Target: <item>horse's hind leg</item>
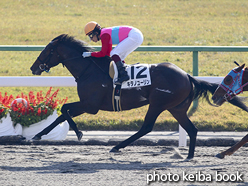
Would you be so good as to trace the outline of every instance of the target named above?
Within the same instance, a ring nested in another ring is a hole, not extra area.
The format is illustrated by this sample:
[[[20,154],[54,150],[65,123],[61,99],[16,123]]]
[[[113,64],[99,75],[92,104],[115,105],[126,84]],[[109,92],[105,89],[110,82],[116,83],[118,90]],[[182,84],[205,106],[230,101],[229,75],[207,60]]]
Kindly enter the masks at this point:
[[[246,143],[248,142],[248,134],[242,138],[241,141],[240,141],[234,145],[230,148],[225,151],[222,152],[216,155],[216,157],[221,158],[219,159],[223,159],[226,155],[231,155]]]
[[[159,114],[164,110],[153,107],[152,108],[150,104],[148,111],[146,115],[145,120],[140,130],[129,138],[125,140],[116,146],[112,148],[113,149],[109,152],[118,152],[120,148],[125,148],[125,147],[141,137],[152,131],[154,124],[156,120],[159,115]]]
[[[186,131],[188,134],[190,138],[190,142],[188,155],[187,159],[192,159],[194,156],[196,142],[197,132],[198,131],[197,129],[189,119],[186,113],[186,112],[179,111],[175,110],[174,111],[170,110],[169,110],[170,112],[179,123]]]
[[[75,122],[71,119],[71,117],[75,117],[84,113],[80,102],[74,102],[76,103],[72,103],[64,104],[61,109],[62,115],[57,118],[54,122],[37,134],[32,138],[35,140],[40,140],[42,136],[47,134],[59,124],[64,121],[67,120],[70,126],[75,132],[78,138],[78,140],[81,140],[82,136],[82,132],[78,130],[78,129]]]

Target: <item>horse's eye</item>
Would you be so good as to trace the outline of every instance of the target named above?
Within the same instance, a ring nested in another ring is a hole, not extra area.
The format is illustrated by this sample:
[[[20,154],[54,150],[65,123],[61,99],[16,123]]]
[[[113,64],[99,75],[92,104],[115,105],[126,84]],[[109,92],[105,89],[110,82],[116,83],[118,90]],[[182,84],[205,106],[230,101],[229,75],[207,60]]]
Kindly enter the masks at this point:
[[[229,75],[225,77],[224,82],[227,86],[228,85],[232,84],[233,80],[232,76]]]

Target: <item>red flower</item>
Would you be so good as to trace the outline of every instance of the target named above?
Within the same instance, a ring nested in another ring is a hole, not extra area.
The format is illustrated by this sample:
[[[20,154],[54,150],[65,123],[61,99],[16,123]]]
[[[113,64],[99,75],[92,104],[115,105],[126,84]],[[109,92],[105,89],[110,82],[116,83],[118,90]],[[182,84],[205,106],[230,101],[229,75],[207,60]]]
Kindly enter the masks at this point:
[[[4,112],[4,111],[3,107],[1,110],[0,108],[0,114]]]
[[[30,111],[28,106],[26,109],[26,114],[29,115]]]
[[[48,98],[49,94],[50,95],[52,88],[51,86],[50,88],[47,92],[45,98]]]
[[[40,116],[41,116],[41,108],[38,108],[37,115]]]
[[[40,96],[40,91],[39,93],[38,91],[36,96],[38,101],[37,103],[38,105],[41,101]]]
[[[33,114],[34,112],[34,111],[33,107],[29,107],[30,110]]]
[[[0,94],[0,104],[2,104],[5,108],[1,108],[0,106],[0,114],[4,112],[7,108],[11,109],[10,115],[12,113],[20,120],[14,120],[20,122],[22,119],[22,117],[26,117],[26,116],[31,118],[37,116],[41,116],[45,115],[46,116],[51,114],[56,107],[60,104],[67,103],[65,102],[69,99],[68,98],[61,100],[56,98],[58,94],[59,90],[58,88],[55,92],[51,93],[52,89],[52,87],[51,86],[47,92],[45,97],[43,97],[42,92],[43,91],[40,91],[34,94],[33,90],[32,92],[31,90],[26,96],[24,93],[20,93],[22,94],[16,96],[16,99],[18,98],[22,98],[26,100],[28,102],[22,101],[21,103],[17,103],[18,100],[14,100],[15,99],[13,95],[8,96],[6,91],[3,97],[1,91]],[[26,125],[26,122],[22,124]],[[28,120],[23,120],[25,122]]]
[[[25,107],[22,107],[21,110],[22,115],[25,115],[26,111]]]

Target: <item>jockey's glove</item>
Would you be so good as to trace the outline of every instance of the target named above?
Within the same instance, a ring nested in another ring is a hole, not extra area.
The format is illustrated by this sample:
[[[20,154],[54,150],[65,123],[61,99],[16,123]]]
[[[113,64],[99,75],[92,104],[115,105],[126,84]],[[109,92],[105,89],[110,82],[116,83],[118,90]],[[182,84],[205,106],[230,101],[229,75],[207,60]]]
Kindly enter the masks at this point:
[[[86,57],[90,57],[91,56],[91,52],[83,52],[82,56],[85,58]]]

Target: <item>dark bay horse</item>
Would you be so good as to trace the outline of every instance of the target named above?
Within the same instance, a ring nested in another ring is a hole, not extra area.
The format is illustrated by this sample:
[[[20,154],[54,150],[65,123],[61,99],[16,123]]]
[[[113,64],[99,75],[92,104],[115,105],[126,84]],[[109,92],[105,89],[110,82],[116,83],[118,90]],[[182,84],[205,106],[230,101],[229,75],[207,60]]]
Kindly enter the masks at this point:
[[[34,140],[40,140],[42,135],[46,135],[56,126],[63,121],[67,120],[70,126],[75,132],[79,141],[82,137],[82,132],[78,130],[76,124],[71,118],[86,113],[95,114],[100,110],[113,111],[112,100],[113,82],[108,73],[111,59],[109,57],[97,58],[92,57],[86,58],[82,58],[82,53],[86,51],[91,51],[92,49],[86,46],[84,42],[77,40],[70,36],[62,34],[51,41],[40,54],[30,69],[34,75],[41,75],[42,71],[47,71],[60,63],[68,69],[77,82],[77,88],[80,101],[78,102],[64,104],[61,110],[62,114],[49,126],[33,137]],[[185,130],[188,133],[190,140],[189,150],[187,158],[190,159],[194,157],[197,132],[196,128],[187,116],[187,112],[193,100],[200,97],[208,98],[207,93],[213,93],[219,84],[213,84],[195,79],[174,64],[168,63],[160,63],[162,64],[151,65],[149,69],[152,83],[151,85],[143,87],[126,89],[122,90],[121,96],[122,110],[127,110],[140,107],[149,104],[148,110],[146,114],[144,122],[140,130],[134,135],[112,148],[111,152],[118,152],[120,148],[124,148],[141,137],[152,131],[155,122],[157,118],[163,111],[168,110]],[[237,103],[234,98],[233,105]]]
[[[229,101],[236,97],[236,96],[244,91],[248,91],[248,68],[244,68],[245,64],[242,65],[238,67],[237,67],[230,71],[220,84],[220,85],[216,90],[212,97],[214,104],[221,106],[225,101]],[[230,148],[216,155],[216,157],[223,159],[226,155],[231,155],[247,142],[248,142],[248,134],[245,136],[237,143]],[[246,108],[242,110],[244,110],[248,112],[248,108]]]

